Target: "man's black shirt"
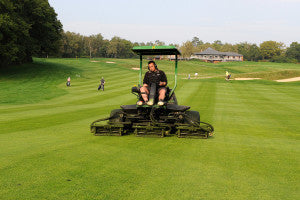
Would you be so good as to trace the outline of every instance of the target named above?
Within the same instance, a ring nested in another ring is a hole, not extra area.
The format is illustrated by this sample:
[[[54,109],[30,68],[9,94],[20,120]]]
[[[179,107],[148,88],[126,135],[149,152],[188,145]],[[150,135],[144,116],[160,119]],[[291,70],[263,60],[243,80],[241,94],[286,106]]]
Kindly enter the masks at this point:
[[[150,86],[151,83],[156,83],[158,86],[160,82],[166,82],[167,84],[167,78],[164,72],[160,70],[158,70],[155,72],[149,71],[145,73],[144,80],[143,79],[143,84],[146,84]]]

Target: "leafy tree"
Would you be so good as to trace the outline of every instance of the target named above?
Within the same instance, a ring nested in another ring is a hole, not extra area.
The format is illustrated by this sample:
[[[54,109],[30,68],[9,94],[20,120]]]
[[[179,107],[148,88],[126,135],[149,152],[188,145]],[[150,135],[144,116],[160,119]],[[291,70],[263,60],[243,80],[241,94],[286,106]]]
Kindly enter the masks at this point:
[[[194,51],[194,47],[192,42],[190,41],[188,41],[184,43],[183,44],[180,48],[182,55],[184,58],[189,58],[192,54]]]
[[[286,55],[287,57],[296,59],[299,63],[300,61],[300,44],[296,42],[295,42],[291,43],[291,44],[289,48],[287,48]]]
[[[61,51],[60,53],[62,57],[80,57],[85,54],[85,51],[89,52],[89,49],[84,48],[84,46],[86,42],[87,41],[85,37],[84,37],[79,34],[71,32],[65,32],[67,33],[63,33],[62,40],[62,44]]]
[[[201,40],[197,37],[193,37],[192,42],[193,46],[196,47],[204,44],[202,40]]]
[[[59,40],[61,36],[62,27],[61,23],[57,20],[57,16],[53,8],[49,5],[48,0],[26,0],[22,1],[4,0],[0,0],[0,54],[1,64],[6,65],[15,63],[16,64],[32,61],[32,56],[34,55],[45,56],[52,53],[56,53],[59,46]]]
[[[260,49],[261,55],[263,59],[271,59],[275,56],[279,56],[283,53],[284,45],[283,43],[274,41],[266,41],[260,44]]]
[[[17,8],[14,2],[10,1],[6,1],[1,0],[0,3],[0,61],[1,59],[0,65],[6,65],[14,63],[16,64],[32,60],[28,53],[26,47],[28,39],[30,39],[29,28],[30,30],[30,25],[26,23],[26,22],[16,11]]]
[[[154,46],[156,44],[154,43],[150,41],[151,42],[147,42],[146,45],[147,46]]]
[[[211,44],[207,42],[208,43],[204,43],[202,44],[197,46],[194,51],[196,52],[200,52],[203,51],[209,47],[212,47],[213,48]]]
[[[223,44],[222,43],[220,40],[217,40],[212,43],[212,48],[213,48],[218,51],[220,51]]]
[[[162,46],[165,45],[165,42],[158,40],[156,40],[154,44],[154,45],[158,46]]]
[[[237,49],[238,53],[242,54],[244,58],[244,60],[253,61],[257,61],[261,58],[260,56],[260,52],[259,47],[255,44],[250,44],[246,42],[238,44],[237,45]]]
[[[227,43],[224,44],[220,46],[220,50],[218,51],[225,52],[237,52],[237,46]]]
[[[114,37],[112,38],[109,45],[107,49],[107,53],[109,57],[118,58],[130,58],[135,56],[135,55],[131,50],[133,46],[131,42],[127,40],[119,38],[121,37]]]

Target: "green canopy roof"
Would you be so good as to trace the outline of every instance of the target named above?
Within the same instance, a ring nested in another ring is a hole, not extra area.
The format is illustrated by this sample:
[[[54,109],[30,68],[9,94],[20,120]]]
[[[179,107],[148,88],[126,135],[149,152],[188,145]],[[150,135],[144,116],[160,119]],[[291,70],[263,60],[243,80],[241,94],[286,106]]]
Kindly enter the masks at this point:
[[[180,55],[180,53],[176,47],[174,46],[136,46],[132,48],[132,51],[139,55]]]

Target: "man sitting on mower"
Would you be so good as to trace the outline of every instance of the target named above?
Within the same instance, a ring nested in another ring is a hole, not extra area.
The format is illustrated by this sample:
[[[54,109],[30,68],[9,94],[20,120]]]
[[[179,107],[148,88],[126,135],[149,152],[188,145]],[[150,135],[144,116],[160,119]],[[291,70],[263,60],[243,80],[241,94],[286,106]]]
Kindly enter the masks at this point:
[[[150,92],[150,88],[151,84],[155,84],[157,89],[158,95],[158,103],[156,103],[160,106],[164,105],[164,101],[166,94],[167,90],[165,86],[167,85],[167,78],[164,72],[158,69],[156,63],[153,61],[149,61],[148,64],[148,69],[149,71],[145,73],[144,79],[143,82],[143,87],[140,88],[140,90],[142,97],[144,101],[139,101],[138,100],[137,105],[143,105],[143,103],[144,103],[151,106],[155,102],[151,101],[148,101],[148,96]]]

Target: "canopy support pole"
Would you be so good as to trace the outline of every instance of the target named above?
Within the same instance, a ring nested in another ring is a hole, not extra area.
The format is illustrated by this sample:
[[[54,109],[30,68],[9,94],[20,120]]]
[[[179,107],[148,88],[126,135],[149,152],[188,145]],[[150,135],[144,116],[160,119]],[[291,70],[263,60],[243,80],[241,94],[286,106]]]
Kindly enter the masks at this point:
[[[178,69],[177,71],[178,61],[178,56],[176,53],[175,58],[175,84],[173,88],[172,89],[171,94],[170,92],[170,97],[171,97],[175,90],[177,86],[177,75]]]
[[[139,85],[142,86],[142,54],[140,54],[140,64],[139,77]]]

